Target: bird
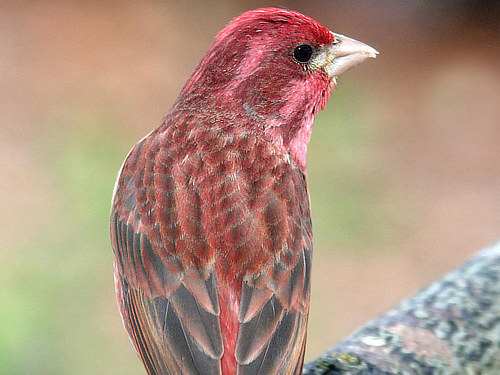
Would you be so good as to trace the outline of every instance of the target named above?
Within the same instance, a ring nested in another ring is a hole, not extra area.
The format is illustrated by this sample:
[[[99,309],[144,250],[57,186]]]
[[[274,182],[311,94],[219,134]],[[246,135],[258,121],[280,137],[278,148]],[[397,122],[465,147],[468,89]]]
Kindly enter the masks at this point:
[[[330,31],[312,18],[295,11],[278,8],[261,8],[243,13],[224,27],[189,78],[161,124],[134,146],[123,163],[114,188],[110,218],[111,243],[114,253],[114,276],[117,301],[125,329],[148,374],[212,374],[217,375],[302,374],[309,306],[312,251],[312,228],[306,176],[306,154],[315,115],[324,108],[339,74],[378,53],[374,48],[353,39]]]

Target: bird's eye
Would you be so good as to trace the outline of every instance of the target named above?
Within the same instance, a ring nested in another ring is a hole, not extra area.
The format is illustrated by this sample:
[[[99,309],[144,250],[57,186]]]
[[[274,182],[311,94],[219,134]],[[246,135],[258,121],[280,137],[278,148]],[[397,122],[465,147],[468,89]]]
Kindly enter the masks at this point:
[[[293,51],[293,57],[296,62],[303,64],[307,63],[311,60],[314,50],[312,46],[308,44],[301,44],[297,46],[296,46]]]

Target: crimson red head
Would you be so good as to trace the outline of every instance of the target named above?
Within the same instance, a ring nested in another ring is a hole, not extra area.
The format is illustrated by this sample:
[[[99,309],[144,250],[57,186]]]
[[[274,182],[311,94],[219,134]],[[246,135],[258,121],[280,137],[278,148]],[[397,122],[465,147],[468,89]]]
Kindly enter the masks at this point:
[[[309,66],[299,62],[293,58],[293,49],[301,44],[310,44],[316,51],[320,46],[329,45],[334,41],[334,36],[330,31],[311,18],[296,12],[275,8],[264,8],[245,13],[231,21],[216,37],[214,44],[206,54],[190,80],[184,92],[194,89],[193,84],[209,87],[218,90],[225,90],[229,84],[233,90],[245,81],[247,86],[255,88],[264,88],[273,86],[275,90],[290,83],[291,80],[306,77]],[[242,91],[239,96],[245,96]],[[323,79],[327,78],[325,73]]]
[[[332,32],[313,19],[297,12],[276,8],[264,8],[244,13],[230,22],[217,36],[214,43],[188,81],[180,95],[178,103],[204,103],[208,109],[230,107],[230,111],[247,119],[241,125],[260,130],[278,147],[283,147],[300,166],[305,169],[306,149],[310,136],[314,115],[325,106],[337,76],[331,67],[340,65],[344,67],[354,65],[353,56],[363,57],[374,56],[375,50],[361,43]],[[343,47],[346,43],[350,49],[347,53]],[[350,61],[344,59],[349,54]],[[343,58],[343,64],[338,63]],[[352,48],[353,41],[356,48]]]

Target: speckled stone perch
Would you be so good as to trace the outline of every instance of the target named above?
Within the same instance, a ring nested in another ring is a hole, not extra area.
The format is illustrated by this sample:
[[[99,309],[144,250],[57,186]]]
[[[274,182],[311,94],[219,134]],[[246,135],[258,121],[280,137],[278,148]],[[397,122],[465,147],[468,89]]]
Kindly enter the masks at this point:
[[[437,374],[442,375],[487,375],[500,374],[500,242],[481,252],[459,268],[435,282],[412,297],[403,301],[394,308],[361,328],[316,359],[306,364],[304,368],[304,375],[335,375],[339,374],[360,375],[380,375],[384,374],[419,375]]]

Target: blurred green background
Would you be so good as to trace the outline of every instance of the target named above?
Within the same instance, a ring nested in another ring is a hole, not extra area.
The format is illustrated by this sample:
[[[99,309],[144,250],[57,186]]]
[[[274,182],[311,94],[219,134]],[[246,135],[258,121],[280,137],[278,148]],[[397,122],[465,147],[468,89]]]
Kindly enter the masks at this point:
[[[312,16],[332,30],[366,42],[380,50],[380,56],[343,75],[327,107],[317,118],[309,150],[308,169],[315,239],[312,299],[307,358],[313,358],[368,320],[467,259],[476,250],[500,238],[500,5],[494,1],[319,1],[312,3],[293,1],[191,1],[0,1],[0,172],[3,181],[0,188],[0,374],[144,374],[122,327],[114,296],[112,253],[108,233],[109,204],[116,174],[129,149],[162,120],[185,81],[217,33],[230,19],[248,9],[269,5],[285,6]]]

